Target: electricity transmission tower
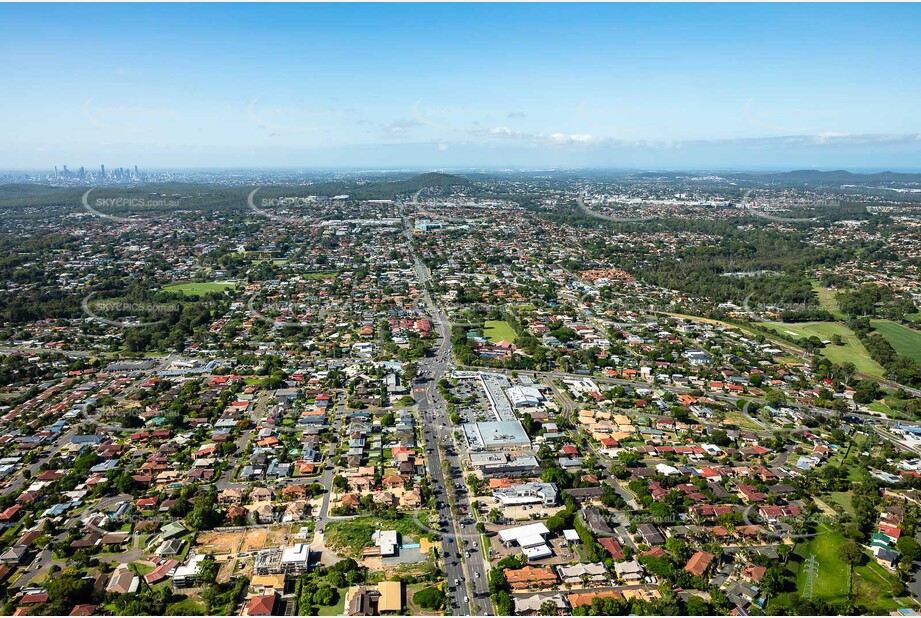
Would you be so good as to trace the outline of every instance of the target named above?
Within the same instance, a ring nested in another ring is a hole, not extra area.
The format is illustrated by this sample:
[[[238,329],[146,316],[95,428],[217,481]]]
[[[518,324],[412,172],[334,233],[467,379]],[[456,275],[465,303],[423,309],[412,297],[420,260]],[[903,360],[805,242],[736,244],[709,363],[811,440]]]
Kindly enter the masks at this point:
[[[806,578],[802,595],[804,599],[812,599],[814,592],[814,582],[819,570],[819,566],[814,553],[812,553],[804,565],[806,576]]]

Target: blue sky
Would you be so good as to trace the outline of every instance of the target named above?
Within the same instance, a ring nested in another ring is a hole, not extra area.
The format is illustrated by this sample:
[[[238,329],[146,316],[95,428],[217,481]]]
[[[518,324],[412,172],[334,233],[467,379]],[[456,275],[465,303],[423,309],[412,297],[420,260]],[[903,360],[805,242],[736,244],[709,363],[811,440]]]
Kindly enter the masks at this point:
[[[921,82],[916,75],[921,62],[921,6],[873,4],[465,5],[454,4],[338,5],[173,5],[5,5],[0,5],[0,168],[47,168],[55,164],[160,167],[270,166],[428,168],[479,167],[775,168],[921,169]]]

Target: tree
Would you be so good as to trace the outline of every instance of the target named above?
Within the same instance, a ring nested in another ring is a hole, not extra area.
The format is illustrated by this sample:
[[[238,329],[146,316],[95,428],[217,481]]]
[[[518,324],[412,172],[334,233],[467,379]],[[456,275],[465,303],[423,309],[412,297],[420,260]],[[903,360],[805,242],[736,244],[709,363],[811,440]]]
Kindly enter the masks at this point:
[[[634,451],[622,450],[617,455],[619,461],[626,466],[629,467],[635,466],[641,459],[640,455]]]
[[[789,545],[782,544],[777,547],[778,554],[782,558],[784,563],[786,563],[791,553],[792,553],[793,547]]]
[[[855,541],[850,540],[843,542],[839,549],[839,556],[841,560],[851,566],[857,566],[862,563],[865,557],[861,547]]]
[[[862,404],[867,404],[876,400],[881,396],[881,392],[879,386],[875,381],[869,380],[860,380],[855,387],[853,400],[857,403]]]
[[[902,536],[895,545],[899,551],[905,558],[911,562],[918,560],[921,556],[921,546],[915,538],[908,536]]]
[[[554,534],[559,534],[565,529],[571,527],[574,515],[572,512],[567,509],[556,514],[547,519],[546,524],[548,530]]]
[[[46,607],[47,615],[67,614],[75,604],[91,603],[93,590],[92,581],[84,579],[81,574],[75,568],[69,568],[46,579],[45,589],[49,596],[49,602]]]
[[[338,592],[335,588],[329,587],[325,587],[317,590],[312,596],[312,600],[315,605],[324,606],[334,606],[338,601]]]
[[[514,601],[509,593],[504,591],[502,591],[493,596],[493,600],[497,615],[502,616],[510,616],[515,615]]]
[[[212,585],[203,589],[201,595],[201,600],[205,603],[206,614],[212,614],[214,608],[217,603],[220,592],[217,586]]]
[[[721,429],[713,431],[711,438],[714,444],[722,447],[729,446],[732,442],[727,433],[727,432]]]
[[[863,552],[859,544],[852,540],[847,540],[839,548],[839,558],[849,566],[849,582],[848,580],[849,589],[848,594],[851,595],[853,583],[853,571],[854,567],[860,565],[863,561],[865,557]]]
[[[771,597],[782,591],[785,585],[783,569],[777,566],[770,566],[765,573],[758,585],[761,590],[767,597]]]
[[[695,595],[690,595],[687,600],[685,614],[689,616],[699,616],[714,615],[714,611],[706,601]]]
[[[776,389],[772,389],[767,393],[766,400],[767,405],[776,408],[781,406],[786,403],[786,396],[784,392]]]
[[[207,559],[200,563],[198,575],[199,581],[204,584],[213,584],[215,583],[218,571],[218,564],[212,559]]]
[[[446,596],[443,590],[433,586],[417,591],[412,598],[414,603],[427,610],[434,611],[439,611],[444,607],[446,600]]]
[[[557,605],[554,601],[550,600],[545,600],[540,606],[538,613],[543,616],[554,616],[559,614],[559,609]]]

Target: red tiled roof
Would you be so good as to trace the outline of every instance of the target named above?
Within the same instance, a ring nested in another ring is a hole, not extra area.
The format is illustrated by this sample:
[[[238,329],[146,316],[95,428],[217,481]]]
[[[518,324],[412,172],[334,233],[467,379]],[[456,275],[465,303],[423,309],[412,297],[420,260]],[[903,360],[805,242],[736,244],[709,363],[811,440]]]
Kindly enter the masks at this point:
[[[690,558],[684,569],[686,571],[696,576],[702,576],[710,565],[715,557],[714,555],[707,552],[698,551]]]
[[[273,614],[276,598],[274,594],[270,595],[261,595],[253,597],[248,604],[246,613],[250,616],[270,616]]]

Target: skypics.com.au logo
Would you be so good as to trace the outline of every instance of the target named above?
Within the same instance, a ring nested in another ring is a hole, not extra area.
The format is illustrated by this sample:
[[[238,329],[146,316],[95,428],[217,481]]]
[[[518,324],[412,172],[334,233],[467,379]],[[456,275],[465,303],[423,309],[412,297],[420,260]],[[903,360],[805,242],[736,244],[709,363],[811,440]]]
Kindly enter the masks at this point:
[[[86,191],[83,195],[81,201],[84,210],[93,215],[105,219],[122,223],[137,223],[139,219],[111,214],[98,210],[101,208],[122,211],[128,210],[141,211],[154,209],[175,208],[179,206],[179,201],[160,196],[156,198],[124,197],[104,198],[100,197],[90,200],[90,193],[95,190],[95,187]]]
[[[315,197],[287,197],[261,198],[258,206],[255,197],[261,187],[257,187],[248,194],[247,201],[247,208],[258,215],[275,221],[292,224],[313,224],[316,220],[312,217],[292,214],[296,209],[307,208],[314,208],[318,205]]]
[[[133,328],[153,326],[167,321],[168,315],[181,311],[181,304],[133,302],[119,300],[93,299],[96,293],[94,292],[86,296],[81,302],[83,313],[96,322],[119,328]],[[150,319],[157,316],[165,316],[155,320]]]
[[[658,218],[656,215],[626,216],[603,214],[595,211],[589,208],[585,205],[584,198],[580,197],[576,200],[579,209],[585,214],[600,220],[616,223],[628,223],[647,222],[652,221]]]
[[[818,223],[828,215],[820,214],[810,217],[798,217],[788,216],[782,213],[789,212],[792,208],[785,206],[762,205],[752,198],[755,189],[749,189],[742,198],[741,208],[746,213],[761,218],[781,223]],[[828,199],[823,198],[803,204],[795,205],[796,209],[819,211],[838,207],[841,203],[836,199]]]

